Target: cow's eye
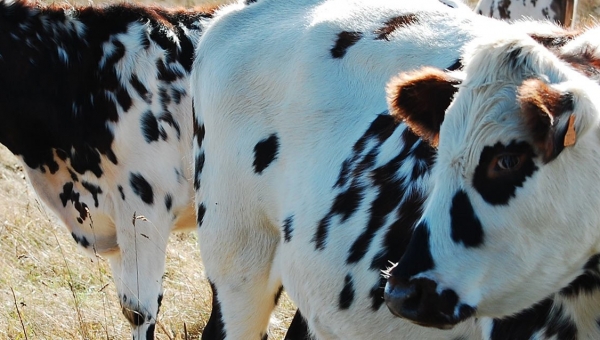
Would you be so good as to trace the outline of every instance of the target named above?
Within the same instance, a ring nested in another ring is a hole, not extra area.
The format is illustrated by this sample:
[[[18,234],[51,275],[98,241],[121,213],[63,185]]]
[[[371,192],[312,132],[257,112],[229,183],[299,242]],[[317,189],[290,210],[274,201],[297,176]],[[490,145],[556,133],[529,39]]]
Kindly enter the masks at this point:
[[[488,178],[498,178],[502,177],[511,176],[519,171],[528,158],[528,155],[523,153],[503,152],[493,157],[488,167]]]
[[[524,141],[519,142],[513,141],[506,145],[498,142],[493,146],[485,146],[481,153],[479,163],[475,169],[473,177],[473,185],[483,198],[487,202],[494,205],[505,205],[515,194],[517,187],[522,187],[524,182],[538,169],[535,163],[536,160],[532,145]]]
[[[493,170],[500,171],[508,171],[515,170],[519,168],[521,164],[521,156],[518,154],[500,154],[497,158],[495,165],[495,169]]]

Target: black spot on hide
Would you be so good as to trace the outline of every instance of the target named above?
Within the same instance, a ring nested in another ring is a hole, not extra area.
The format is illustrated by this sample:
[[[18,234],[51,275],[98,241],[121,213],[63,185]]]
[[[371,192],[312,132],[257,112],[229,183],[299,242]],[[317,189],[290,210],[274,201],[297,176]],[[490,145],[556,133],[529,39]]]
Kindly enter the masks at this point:
[[[262,173],[277,157],[279,149],[279,139],[276,134],[272,134],[267,138],[262,140],[255,145],[254,150],[254,155],[255,155],[253,164],[255,172],[258,174],[262,174]]]
[[[130,185],[134,193],[139,196],[142,200],[144,202],[151,205],[153,202],[154,198],[152,186],[150,184],[141,174],[137,173],[130,173]]]
[[[362,33],[358,32],[352,32],[344,31],[339,33],[335,44],[333,48],[331,48],[330,52],[333,58],[339,59],[344,57],[347,51],[347,49],[358,42],[362,36]]]

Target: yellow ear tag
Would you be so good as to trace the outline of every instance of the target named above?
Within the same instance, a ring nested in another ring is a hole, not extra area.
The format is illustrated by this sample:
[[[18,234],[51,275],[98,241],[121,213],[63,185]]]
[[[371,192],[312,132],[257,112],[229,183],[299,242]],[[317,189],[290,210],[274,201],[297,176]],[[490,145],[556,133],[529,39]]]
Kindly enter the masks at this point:
[[[576,141],[576,133],[574,125],[575,117],[573,113],[569,118],[567,129],[567,131],[564,138],[564,147],[569,147],[574,145]]]

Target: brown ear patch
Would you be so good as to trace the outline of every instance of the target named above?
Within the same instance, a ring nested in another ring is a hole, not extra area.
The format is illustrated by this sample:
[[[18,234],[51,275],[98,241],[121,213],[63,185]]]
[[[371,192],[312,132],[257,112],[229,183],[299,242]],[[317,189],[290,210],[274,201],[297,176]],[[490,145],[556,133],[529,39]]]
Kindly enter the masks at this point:
[[[523,82],[518,91],[518,96],[525,123],[532,135],[535,144],[538,150],[541,151],[544,162],[548,162],[555,158],[564,148],[565,135],[567,134],[567,124],[561,124],[559,127],[559,122],[569,120],[573,106],[573,99],[571,93],[563,93],[551,87],[539,79],[530,79]]]
[[[392,79],[387,88],[387,99],[391,114],[395,119],[404,121],[415,134],[426,140],[433,146],[437,147],[440,127],[444,119],[446,110],[450,104],[456,91],[458,90],[456,86],[460,84],[460,80],[449,75],[445,72],[434,68],[426,67],[414,72],[402,74]]]

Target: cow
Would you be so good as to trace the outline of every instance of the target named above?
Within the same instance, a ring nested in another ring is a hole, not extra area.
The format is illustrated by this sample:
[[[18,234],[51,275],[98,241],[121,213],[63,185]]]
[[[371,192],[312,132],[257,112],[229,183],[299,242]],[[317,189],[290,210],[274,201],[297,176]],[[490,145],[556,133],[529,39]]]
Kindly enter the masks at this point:
[[[213,293],[212,313],[202,339],[265,339],[269,316],[284,287],[303,315],[294,320],[306,323],[316,339],[482,339],[479,323],[471,318],[449,330],[427,329],[394,317],[383,305],[385,279],[380,273],[402,257],[429,191],[429,172],[436,150],[386,110],[385,85],[394,74],[426,65],[453,70],[459,69],[462,47],[474,38],[505,30],[510,24],[478,15],[459,2],[431,0],[416,2],[326,0],[299,1],[261,0],[235,4],[220,10],[207,25],[198,46],[191,78],[195,112],[194,155],[197,221],[201,253]],[[424,100],[422,104],[441,109],[449,103]]]
[[[124,315],[131,324],[134,339],[152,339],[161,298],[167,240],[171,231],[195,227],[192,172],[192,106],[189,83],[194,51],[201,32],[201,21],[211,16],[211,9],[183,10],[168,10],[158,7],[129,4],[97,6],[44,5],[17,0],[0,2],[0,142],[19,158],[34,190],[48,208],[56,214],[81,248],[91,256],[99,255],[108,258]]]
[[[521,19],[525,17],[538,20],[551,20],[565,27],[573,27],[575,20],[576,9],[578,0],[480,0],[477,4],[475,10],[479,14],[508,21]]]
[[[390,271],[385,291],[386,304],[393,313],[421,325],[448,328],[474,316],[491,318],[510,317],[504,321],[487,319],[484,327],[492,339],[515,338],[600,339],[600,304],[600,216],[597,212],[600,204],[598,165],[600,158],[598,143],[600,116],[600,27],[581,32],[570,32],[554,37],[528,36],[517,30],[505,30],[495,38],[476,41],[468,48],[464,58],[464,72],[452,74],[433,68],[403,74],[389,84],[390,111],[438,149],[437,158],[431,170],[431,188],[424,204],[424,209],[403,257]],[[429,110],[418,106],[414,98],[427,98],[432,102],[444,102],[445,106]],[[513,328],[510,323],[519,318],[529,321],[523,329]],[[512,336],[500,337],[501,332],[513,332]]]

